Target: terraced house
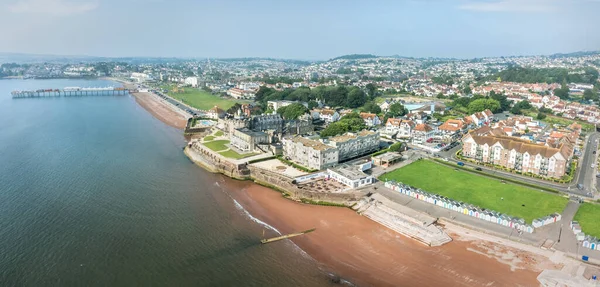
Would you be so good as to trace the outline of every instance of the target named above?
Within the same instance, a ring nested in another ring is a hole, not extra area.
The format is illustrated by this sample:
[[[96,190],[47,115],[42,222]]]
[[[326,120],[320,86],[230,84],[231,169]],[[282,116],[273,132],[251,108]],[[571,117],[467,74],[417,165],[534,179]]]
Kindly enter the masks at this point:
[[[474,131],[462,137],[463,146],[462,155],[480,162],[498,165],[524,173],[530,173],[551,178],[560,178],[566,174],[568,164],[572,157],[573,153],[573,145],[566,140],[559,143],[554,147],[531,143],[530,141],[506,136],[477,135]]]

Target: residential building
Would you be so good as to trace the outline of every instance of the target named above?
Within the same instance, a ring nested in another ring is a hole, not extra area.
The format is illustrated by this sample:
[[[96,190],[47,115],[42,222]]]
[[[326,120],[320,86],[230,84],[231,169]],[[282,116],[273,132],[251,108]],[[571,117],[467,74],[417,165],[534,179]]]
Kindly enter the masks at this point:
[[[305,114],[296,120],[289,120],[285,122],[284,129],[284,134],[296,135],[299,134],[301,135],[304,134],[314,133],[314,126],[312,122],[312,118],[309,114]]]
[[[467,127],[461,119],[448,119],[448,120],[438,127],[438,130],[441,135],[448,137],[453,137],[457,135]]]
[[[419,144],[424,143],[431,138],[433,138],[435,134],[435,130],[430,126],[426,124],[418,124],[420,125],[416,125],[412,132],[412,142],[416,144]]]
[[[381,120],[376,114],[361,112],[359,115],[364,121],[366,125],[366,126],[371,127],[381,125]]]
[[[227,91],[227,95],[237,99],[254,99],[255,95],[255,91],[251,90],[245,90],[237,88],[232,88]]]
[[[224,110],[223,110],[217,106],[214,106],[214,107],[207,111],[207,117],[214,119],[216,119],[223,118],[225,115],[226,114]]]
[[[240,129],[235,129],[230,136],[230,145],[234,147],[243,152],[251,152],[255,150],[256,145],[261,144],[266,144],[270,143],[270,139],[269,135],[263,132],[252,131],[246,128]]]
[[[284,121],[282,117],[278,114],[271,115],[261,115],[253,117],[251,123],[251,130],[262,131],[273,130],[280,134],[283,131]]]
[[[314,140],[298,136],[291,138],[285,138],[282,140],[283,146],[283,154],[292,161],[297,163],[302,166],[311,169],[320,170],[338,164],[338,149],[326,144],[319,140]]]
[[[303,166],[313,169],[323,169],[335,165],[340,162],[375,152],[379,149],[379,134],[371,131],[364,130],[355,134],[351,133],[327,139],[315,140],[303,137],[284,138],[282,141],[284,146],[283,151],[284,155],[291,160]]]
[[[285,100],[282,100],[278,101],[268,101],[267,104],[268,108],[272,109],[273,111],[277,111],[279,108],[288,106],[292,104],[298,103],[302,104],[306,107],[308,107],[308,104],[303,102],[293,101]]]
[[[379,151],[379,138],[380,136],[378,132],[364,130],[357,133],[350,133],[330,138],[328,144],[335,147],[339,150],[339,155],[338,157],[340,162],[353,158],[374,152]]]
[[[473,123],[477,126],[482,126],[482,125],[490,123],[494,118],[493,113],[488,109],[485,110],[485,111],[472,114],[470,117]]]
[[[567,171],[567,167],[573,153],[573,149],[571,144],[567,142],[560,143],[557,147],[552,147],[531,143],[530,141],[506,136],[497,136],[487,135],[481,136],[471,132],[464,136],[462,140],[463,144],[463,156],[467,157],[480,162],[490,163],[512,169],[524,173],[531,173],[546,177],[555,178],[559,178],[565,175]]]
[[[185,77],[184,84],[187,85],[188,85],[194,88],[197,88],[199,83],[198,78],[196,77],[187,77],[186,79]]]
[[[330,109],[315,109],[311,111],[311,114],[315,120],[322,120],[327,124],[338,121],[340,119],[340,115],[337,111]]]

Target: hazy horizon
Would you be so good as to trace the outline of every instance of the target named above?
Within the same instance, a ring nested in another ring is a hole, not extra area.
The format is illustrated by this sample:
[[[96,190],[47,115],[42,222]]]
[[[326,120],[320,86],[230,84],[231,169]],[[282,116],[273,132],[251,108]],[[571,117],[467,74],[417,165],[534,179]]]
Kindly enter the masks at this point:
[[[367,54],[424,58],[456,58],[465,59],[486,57],[543,55],[600,50],[600,35],[595,18],[600,11],[600,0],[454,0],[344,1],[340,0],[322,1],[311,0],[291,2],[268,0],[249,1],[235,0],[218,1],[164,0],[10,0],[0,5],[0,32],[9,40],[0,42],[0,52],[63,56],[67,55],[111,58],[134,57],[187,58],[265,58],[311,60],[325,60],[348,54]]]

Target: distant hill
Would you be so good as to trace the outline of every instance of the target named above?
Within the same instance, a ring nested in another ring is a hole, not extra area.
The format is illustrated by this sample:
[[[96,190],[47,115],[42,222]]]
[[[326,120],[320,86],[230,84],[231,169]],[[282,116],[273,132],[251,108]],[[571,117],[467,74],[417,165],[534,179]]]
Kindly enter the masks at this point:
[[[549,57],[554,58],[573,57],[578,57],[585,56],[596,55],[600,54],[600,51],[578,51],[580,52],[566,53],[558,53],[550,55]]]
[[[345,55],[341,56],[331,59],[332,60],[337,60],[344,59],[342,60],[347,60],[366,59],[375,58],[379,57],[371,54],[351,54],[349,55]]]

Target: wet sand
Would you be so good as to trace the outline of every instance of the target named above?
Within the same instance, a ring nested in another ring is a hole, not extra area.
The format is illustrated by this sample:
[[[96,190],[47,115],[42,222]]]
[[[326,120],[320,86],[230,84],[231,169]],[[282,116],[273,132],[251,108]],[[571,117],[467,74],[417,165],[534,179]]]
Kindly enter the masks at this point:
[[[540,286],[536,278],[541,271],[537,263],[545,260],[540,256],[507,248],[500,248],[487,241],[460,239],[440,247],[428,247],[394,232],[362,216],[347,208],[327,207],[301,204],[283,198],[280,193],[258,185],[246,182],[236,182],[225,179],[225,183],[235,199],[254,216],[278,229],[283,234],[317,227],[315,232],[292,239],[293,242],[332,272],[360,286]],[[266,236],[276,236],[276,232],[268,231]]]

